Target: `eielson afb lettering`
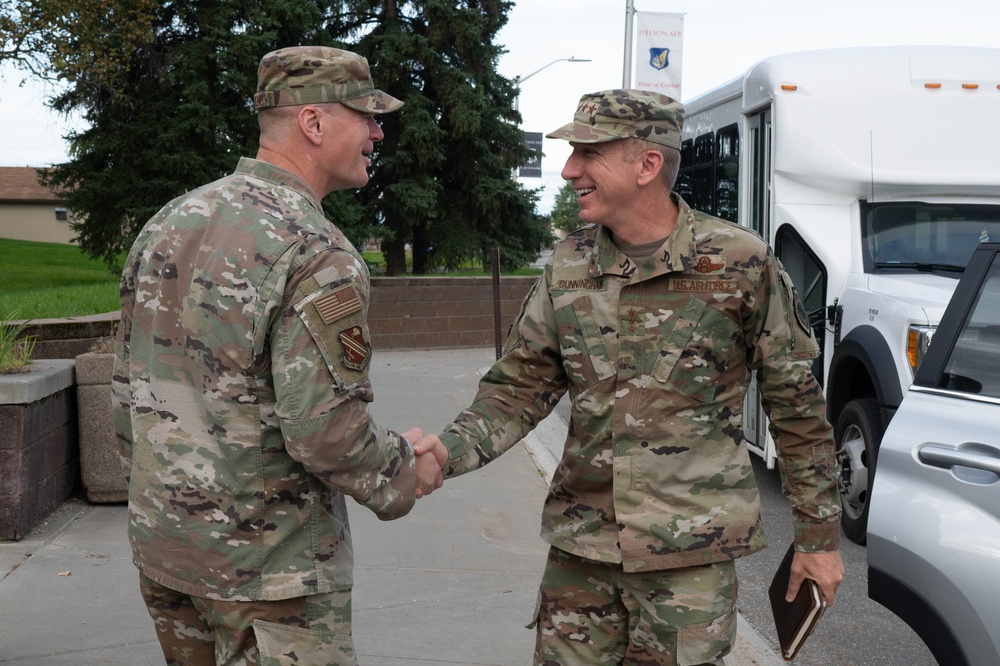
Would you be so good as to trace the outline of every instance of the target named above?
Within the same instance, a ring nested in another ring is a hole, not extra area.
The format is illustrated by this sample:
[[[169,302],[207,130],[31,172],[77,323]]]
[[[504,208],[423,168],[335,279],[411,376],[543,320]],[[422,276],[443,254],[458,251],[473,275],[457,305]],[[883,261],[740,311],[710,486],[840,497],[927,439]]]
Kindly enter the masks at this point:
[[[653,29],[640,29],[637,34],[644,36],[652,36],[675,37],[682,37],[682,31],[676,31]]]

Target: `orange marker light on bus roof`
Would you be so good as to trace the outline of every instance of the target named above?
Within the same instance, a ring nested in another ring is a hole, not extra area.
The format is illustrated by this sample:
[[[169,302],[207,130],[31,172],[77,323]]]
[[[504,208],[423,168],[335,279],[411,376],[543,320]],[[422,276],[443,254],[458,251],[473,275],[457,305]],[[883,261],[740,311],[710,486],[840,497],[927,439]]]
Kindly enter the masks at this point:
[[[962,84],[962,89],[968,89],[973,90],[978,89],[979,85],[980,84],[970,83],[966,83]]]
[[[797,85],[791,84],[782,84],[781,86],[781,90],[788,91],[796,91],[797,89]]]
[[[925,83],[924,86],[929,89],[938,89],[942,87],[940,83]]]

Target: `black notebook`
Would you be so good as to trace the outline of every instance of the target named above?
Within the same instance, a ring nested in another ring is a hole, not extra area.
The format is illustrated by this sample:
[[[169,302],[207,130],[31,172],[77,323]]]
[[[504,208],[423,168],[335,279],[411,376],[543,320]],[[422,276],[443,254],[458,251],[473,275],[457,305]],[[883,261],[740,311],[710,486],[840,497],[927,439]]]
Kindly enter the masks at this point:
[[[794,544],[792,544],[783,559],[769,587],[769,597],[782,655],[787,662],[793,660],[806,639],[813,630],[825,610],[826,604],[822,597],[819,586],[813,579],[806,579],[801,586],[794,601],[790,602],[785,601],[790,575],[791,566],[794,554]]]

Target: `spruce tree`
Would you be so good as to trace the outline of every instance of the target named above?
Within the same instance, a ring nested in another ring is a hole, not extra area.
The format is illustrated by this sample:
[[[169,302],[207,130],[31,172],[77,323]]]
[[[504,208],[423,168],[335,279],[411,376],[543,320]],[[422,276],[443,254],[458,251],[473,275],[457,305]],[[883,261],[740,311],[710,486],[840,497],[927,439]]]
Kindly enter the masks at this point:
[[[258,61],[266,52],[288,45],[313,44],[348,48],[368,57],[376,84],[407,103],[401,112],[380,117],[387,138],[376,146],[372,181],[360,191],[333,193],[323,201],[328,215],[357,245],[370,236],[383,237],[389,275],[405,272],[405,247],[412,245],[415,273],[479,258],[485,265],[493,247],[498,245],[506,268],[529,264],[551,237],[536,209],[537,193],[521,188],[511,173],[529,154],[517,125],[513,83],[495,73],[502,47],[494,43],[513,3],[503,0],[176,0],[153,3],[144,38],[133,38],[126,53],[115,51],[112,64],[100,53],[85,54],[91,61],[81,68],[80,57],[52,62],[54,74],[66,78],[70,87],[52,102],[56,111],[80,111],[90,127],[70,136],[71,159],[48,174],[46,181],[63,192],[78,222],[73,226],[82,248],[113,266],[146,221],[168,200],[232,171],[239,157],[257,152],[258,127],[251,101]],[[84,25],[90,40],[104,28],[99,20]]]
[[[492,248],[498,246],[505,269],[530,264],[552,237],[536,210],[537,192],[526,190],[512,177],[513,170],[530,156],[518,125],[520,119],[513,107],[516,91],[513,82],[496,73],[499,57],[506,51],[495,41],[514,3],[501,0],[351,0],[345,3],[354,17],[355,50],[367,57],[377,75],[375,83],[406,103],[400,112],[382,118],[386,139],[376,147],[373,181],[358,194],[384,227],[383,247],[389,275],[405,271],[405,244],[412,243],[413,271],[420,274],[436,266],[451,267],[474,258],[488,266]]]

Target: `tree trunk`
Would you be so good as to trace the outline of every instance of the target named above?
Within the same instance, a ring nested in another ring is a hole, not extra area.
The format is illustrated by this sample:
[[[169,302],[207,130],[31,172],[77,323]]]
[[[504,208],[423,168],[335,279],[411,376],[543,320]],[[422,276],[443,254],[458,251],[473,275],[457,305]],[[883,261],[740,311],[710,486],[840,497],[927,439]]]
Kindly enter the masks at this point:
[[[414,224],[412,231],[413,235],[412,256],[412,272],[415,274],[426,274],[428,271],[429,259],[429,247],[427,239],[427,222],[419,222]]]
[[[402,275],[406,274],[405,242],[401,240],[383,240],[382,244],[384,257],[386,262],[386,276],[389,277]]]

